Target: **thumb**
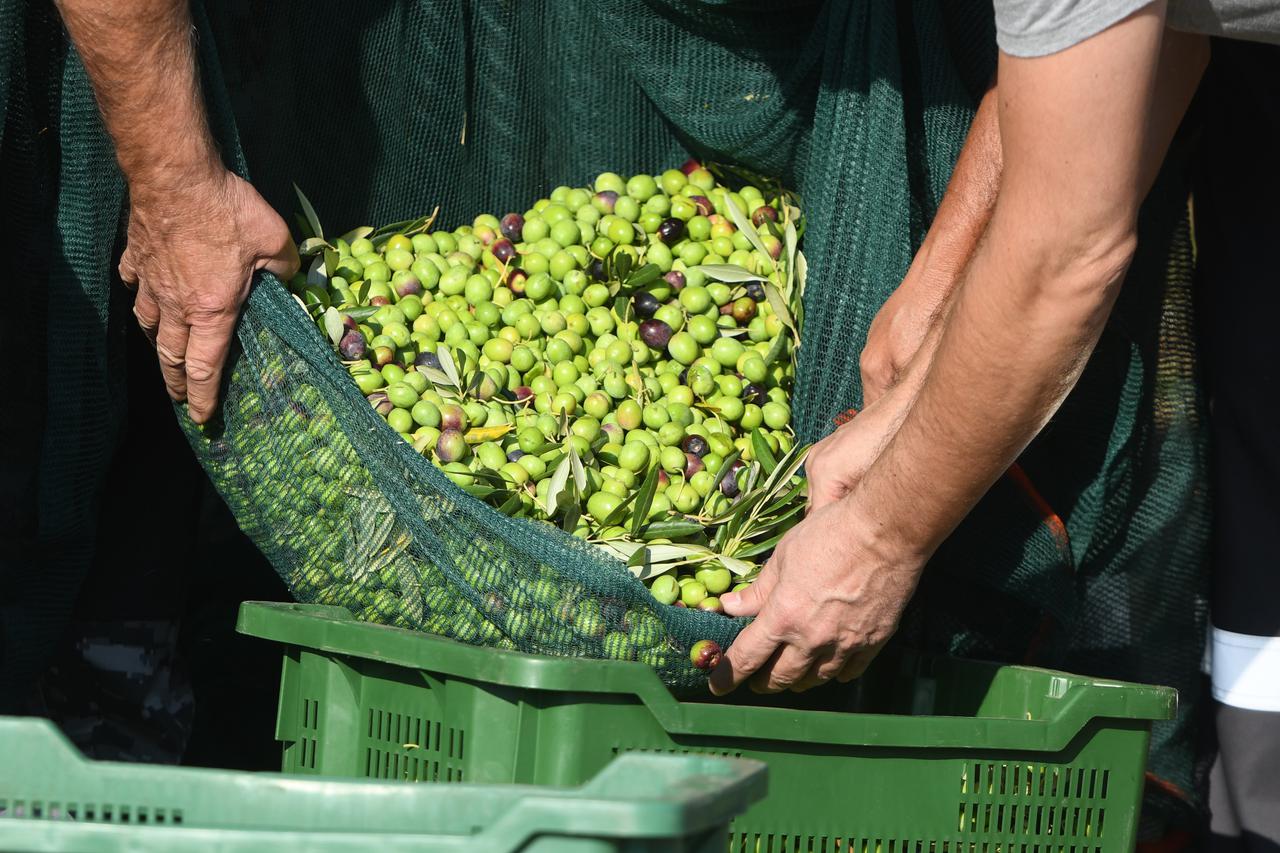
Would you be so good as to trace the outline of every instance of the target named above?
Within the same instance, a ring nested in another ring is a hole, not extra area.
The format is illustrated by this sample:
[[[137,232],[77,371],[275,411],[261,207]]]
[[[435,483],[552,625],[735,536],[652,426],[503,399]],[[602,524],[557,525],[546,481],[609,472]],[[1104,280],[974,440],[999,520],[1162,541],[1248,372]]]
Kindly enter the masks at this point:
[[[291,239],[286,239],[274,256],[268,257],[258,264],[258,268],[273,274],[282,281],[287,282],[299,270],[300,262],[296,246]]]
[[[774,584],[774,573],[770,562],[765,568],[758,579],[744,590],[740,592],[731,592],[721,596],[721,604],[726,614],[733,617],[744,616],[757,616],[764,605]]]

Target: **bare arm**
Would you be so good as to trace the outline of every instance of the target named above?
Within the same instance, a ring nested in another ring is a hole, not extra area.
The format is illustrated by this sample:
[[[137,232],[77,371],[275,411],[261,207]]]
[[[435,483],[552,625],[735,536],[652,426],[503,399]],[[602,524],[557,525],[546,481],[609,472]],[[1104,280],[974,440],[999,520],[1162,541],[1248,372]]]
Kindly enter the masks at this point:
[[[252,188],[224,168],[206,122],[192,40],[192,27],[187,0],[58,0],[59,10],[86,68],[128,185],[131,207],[127,248],[119,266],[123,280],[137,287],[134,314],[156,344],[166,383],[175,400],[189,399],[189,413],[198,423],[209,419],[215,407],[222,368],[240,306],[247,296],[253,270],[265,268],[286,277],[297,269],[297,256],[285,224]]]
[[[742,594],[723,597],[728,613],[760,615],[734,642],[712,679],[712,689],[722,694],[754,675],[753,686],[766,691],[806,687],[828,679],[856,677],[893,632],[929,556],[1051,416],[1079,376],[1111,308],[1133,250],[1138,208],[1169,139],[1159,128],[1174,128],[1180,115],[1159,118],[1155,112],[1179,101],[1158,96],[1157,81],[1164,5],[1155,4],[1074,48],[1035,60],[1001,56],[999,108],[1003,158],[1001,185],[994,212],[937,332],[938,344],[895,432],[848,495],[815,510],[781,542],[760,580]]]

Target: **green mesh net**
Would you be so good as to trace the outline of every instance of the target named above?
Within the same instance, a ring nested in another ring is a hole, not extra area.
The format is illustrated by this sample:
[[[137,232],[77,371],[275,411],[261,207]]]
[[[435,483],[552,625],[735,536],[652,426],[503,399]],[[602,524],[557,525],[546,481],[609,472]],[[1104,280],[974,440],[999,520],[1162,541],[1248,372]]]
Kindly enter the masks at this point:
[[[794,403],[799,438],[813,441],[833,429],[835,415],[861,402],[857,360],[873,315],[899,282],[936,208],[996,55],[990,14],[978,5],[935,2],[568,0],[260,4],[231,0],[196,13],[212,123],[229,160],[281,211],[293,210],[292,183],[305,187],[322,220],[339,228],[411,218],[440,204],[445,226],[524,205],[561,183],[578,183],[603,170],[655,173],[693,155],[775,176],[799,193],[808,222],[805,326]],[[1191,266],[1183,146],[1176,146],[1141,217],[1141,247],[1116,311],[1076,392],[1021,461],[1027,483],[1003,479],[938,554],[900,632],[904,640],[936,651],[1069,667],[1081,672],[1165,683],[1195,696],[1204,625],[1202,579],[1207,533],[1203,443],[1189,314]],[[387,429],[350,382],[326,343],[277,281],[263,279],[245,311],[221,425],[190,434],[195,450],[243,526],[300,598],[344,604],[364,617],[488,644],[559,654],[605,656],[618,651],[619,634],[674,687],[699,688],[684,651],[695,638],[729,642],[739,626],[722,617],[657,606],[621,566],[567,535],[502,516],[461,492]],[[89,106],[82,70],[64,51],[48,6],[9,0],[4,7],[3,233],[20,257],[49,232],[52,213],[76,249],[32,278],[36,286],[79,284],[81,298],[101,307],[119,209],[119,177]],[[81,407],[58,428],[96,434],[110,410],[104,308],[81,336],[101,349],[89,362],[47,349],[49,412],[67,404],[65,388],[89,389],[103,405]],[[1177,787],[1191,788],[1193,702],[1155,732],[1151,769]],[[42,463],[51,502],[93,478],[94,456],[58,446]],[[59,156],[46,162],[27,149],[45,125],[61,135]],[[46,554],[7,577],[51,576],[55,559]],[[74,513],[59,521],[79,534],[92,533]],[[10,205],[13,181],[29,203]]]

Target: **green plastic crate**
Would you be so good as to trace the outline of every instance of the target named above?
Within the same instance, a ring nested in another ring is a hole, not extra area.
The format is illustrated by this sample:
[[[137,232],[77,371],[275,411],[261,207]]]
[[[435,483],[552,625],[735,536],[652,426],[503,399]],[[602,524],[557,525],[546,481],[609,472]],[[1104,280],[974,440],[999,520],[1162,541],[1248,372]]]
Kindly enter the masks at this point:
[[[722,852],[729,819],[765,794],[765,768],[761,763],[690,756],[621,756],[578,789],[506,785],[413,786],[377,780],[343,780],[86,760],[47,720],[0,718],[0,850],[11,853],[32,851],[162,853],[244,853],[248,851],[334,851],[510,853],[595,853],[665,851]]]
[[[1177,694],[1171,689],[1093,679],[1036,669],[957,660],[901,657],[878,662],[858,692],[856,714],[678,701],[643,664],[556,658],[478,648],[414,632],[357,622],[341,609],[310,605],[245,603],[240,613],[240,631],[286,644],[277,730],[287,771],[388,779],[579,784],[620,755],[633,752],[700,754],[763,760],[770,768],[770,795],[733,822],[727,844],[734,853],[1123,853],[1133,850],[1151,721],[1173,717]]]

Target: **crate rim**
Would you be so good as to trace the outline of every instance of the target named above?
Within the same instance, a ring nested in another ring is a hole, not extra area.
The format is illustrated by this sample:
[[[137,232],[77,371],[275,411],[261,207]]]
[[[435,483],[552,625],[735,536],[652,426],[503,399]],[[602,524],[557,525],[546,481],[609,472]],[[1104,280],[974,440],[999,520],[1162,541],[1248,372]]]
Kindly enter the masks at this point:
[[[1174,688],[1094,678],[1023,666],[1010,668],[1047,676],[1057,695],[1064,697],[1051,717],[1040,719],[920,715],[907,718],[897,715],[807,711],[679,701],[644,663],[559,657],[481,647],[415,631],[359,621],[342,607],[322,605],[251,601],[242,603],[237,623],[238,632],[287,645],[528,690],[634,695],[670,735],[703,735],[713,731],[716,737],[795,741],[842,747],[992,749],[1037,752],[1061,752],[1092,720],[1145,721],[1173,719],[1178,704]],[[786,738],[761,735],[762,731],[786,731]],[[1004,665],[976,663],[996,670]]]

